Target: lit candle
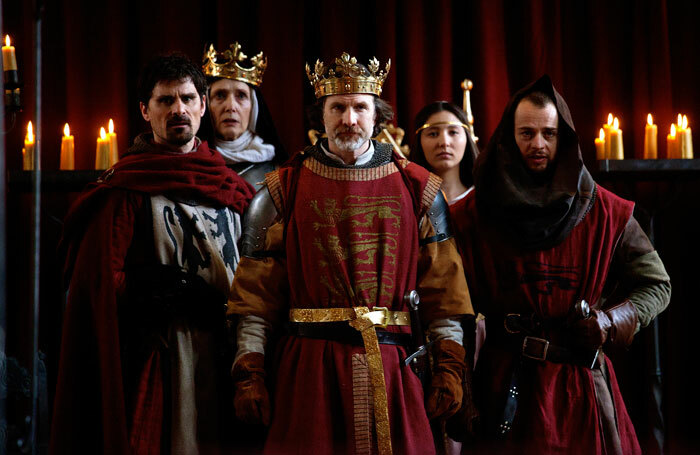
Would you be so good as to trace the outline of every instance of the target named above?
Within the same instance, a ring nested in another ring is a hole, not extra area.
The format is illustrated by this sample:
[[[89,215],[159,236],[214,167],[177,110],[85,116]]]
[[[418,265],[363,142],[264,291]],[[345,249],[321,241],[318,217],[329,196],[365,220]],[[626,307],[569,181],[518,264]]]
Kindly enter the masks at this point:
[[[5,46],[2,47],[3,63],[3,70],[8,71],[17,70],[17,64],[16,60],[15,47],[10,45],[10,39],[9,35],[6,35],[5,42]]]
[[[96,158],[95,169],[100,170],[106,169],[110,167],[109,161],[110,155],[110,143],[103,126],[100,130],[100,135],[97,139]]]
[[[653,119],[651,114],[649,113],[647,117],[647,123],[645,127],[644,155],[644,159],[655,159],[658,157],[657,148],[657,142],[658,130],[657,125],[653,124]]]
[[[678,140],[679,157],[683,159],[693,159],[692,132],[688,125],[687,115],[683,115],[680,133]]]
[[[107,136],[109,140],[110,146],[110,161],[109,163],[110,167],[116,163],[119,159],[118,154],[118,149],[117,136],[114,130],[114,122],[110,118],[108,126],[108,132]]]
[[[610,144],[610,154],[608,159],[624,159],[623,141],[622,136],[622,131],[619,127],[619,121],[617,117],[615,117],[610,132],[609,140]]]
[[[23,155],[23,170],[34,170],[34,148],[35,142],[32,124],[30,120],[28,123],[26,137],[24,143],[24,147],[22,151]]]
[[[613,124],[613,114],[609,112],[607,120],[607,124],[603,125],[604,133],[606,140],[604,145],[605,153],[605,159],[610,159],[610,130]]]
[[[74,170],[74,137],[70,133],[70,128],[67,122],[64,127],[64,135],[62,139],[61,147],[60,160],[60,170]]]
[[[678,158],[677,147],[676,129],[676,125],[672,123],[670,129],[670,133],[667,137],[667,159],[673,159]]]
[[[595,139],[595,144],[597,160],[602,160],[606,159],[605,156],[605,132],[602,127],[599,132],[599,137]]]

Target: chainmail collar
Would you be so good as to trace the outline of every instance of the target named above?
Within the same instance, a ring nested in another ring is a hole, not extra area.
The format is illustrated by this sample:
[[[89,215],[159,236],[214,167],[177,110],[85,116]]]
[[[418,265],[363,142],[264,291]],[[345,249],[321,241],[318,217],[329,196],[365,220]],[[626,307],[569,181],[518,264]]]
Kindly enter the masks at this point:
[[[320,142],[318,145],[307,147],[304,152],[318,161],[322,164],[330,167],[348,169],[363,169],[374,168],[391,163],[392,151],[392,146],[389,144],[382,143],[372,140],[375,149],[373,157],[366,163],[362,165],[348,165],[334,160],[328,157],[320,148]],[[328,149],[328,144],[325,138],[322,145]]]

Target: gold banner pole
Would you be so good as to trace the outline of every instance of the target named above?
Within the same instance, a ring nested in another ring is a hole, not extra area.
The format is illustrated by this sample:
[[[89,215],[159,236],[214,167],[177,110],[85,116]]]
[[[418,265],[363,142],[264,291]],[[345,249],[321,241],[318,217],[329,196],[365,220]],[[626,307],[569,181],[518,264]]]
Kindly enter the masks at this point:
[[[463,109],[467,115],[467,117],[470,133],[474,141],[474,142],[478,142],[478,138],[475,134],[474,125],[474,117],[472,112],[471,103],[470,92],[473,87],[473,82],[469,79],[464,79],[461,85],[463,92]]]

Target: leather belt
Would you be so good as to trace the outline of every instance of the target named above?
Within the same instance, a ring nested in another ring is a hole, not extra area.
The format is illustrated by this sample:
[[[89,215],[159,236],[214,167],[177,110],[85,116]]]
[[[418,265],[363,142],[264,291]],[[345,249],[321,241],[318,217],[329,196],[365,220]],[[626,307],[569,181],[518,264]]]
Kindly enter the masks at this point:
[[[391,436],[390,432],[387,395],[381,355],[376,327],[385,328],[389,325],[410,325],[410,317],[408,312],[401,312],[391,311],[384,307],[375,307],[371,309],[367,307],[308,309],[295,308],[290,310],[289,319],[291,323],[325,323],[347,321],[349,325],[360,333],[365,348],[370,378],[372,384],[376,432],[378,444],[378,451],[380,455],[390,455],[392,451]]]
[[[339,342],[356,346],[363,346],[364,344],[361,333],[351,327],[346,323],[342,322],[338,323],[331,322],[325,323],[288,323],[287,330],[288,335]],[[400,333],[377,330],[376,332],[379,344],[396,345],[410,348],[412,341],[410,333]]]
[[[531,318],[513,314],[509,314],[504,318],[502,326],[496,323],[487,324],[487,332],[491,337],[491,343],[522,355],[525,358],[536,361],[545,361],[577,365],[593,369],[599,367],[599,363],[592,362],[593,358],[589,353],[580,352],[570,348],[552,343],[546,335],[547,331],[543,331],[540,324],[530,325]],[[542,336],[534,336],[533,332],[525,328],[536,327],[534,331]],[[523,318],[518,322],[517,317]]]

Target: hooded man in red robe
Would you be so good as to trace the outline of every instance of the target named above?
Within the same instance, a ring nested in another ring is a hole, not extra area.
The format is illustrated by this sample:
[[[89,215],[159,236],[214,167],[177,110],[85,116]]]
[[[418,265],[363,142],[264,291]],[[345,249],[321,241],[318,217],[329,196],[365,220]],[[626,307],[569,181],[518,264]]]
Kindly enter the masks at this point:
[[[518,92],[509,104],[500,123],[485,150],[478,156],[474,171],[475,191],[450,208],[475,309],[486,316],[486,340],[476,363],[474,393],[481,414],[484,450],[500,453],[639,454],[640,447],[619,391],[612,364],[604,352],[629,345],[638,329],[647,325],[670,301],[670,280],[656,252],[632,214],[634,205],[597,185],[585,168],[568,106],[556,91],[547,75]]]
[[[238,318],[238,349],[233,370],[236,414],[245,421],[270,424],[264,452],[272,454],[367,454],[374,453],[429,454],[435,451],[428,418],[440,421],[455,413],[462,403],[465,353],[462,343],[461,317],[473,314],[459,255],[450,233],[447,206],[439,190],[440,178],[396,155],[391,146],[370,139],[379,132],[379,125],[393,116],[391,108],[378,97],[389,68],[381,71],[375,58],[366,68],[345,52],[329,72],[321,62],[306,70],[319,101],[313,106],[314,120],[322,126],[328,138],[296,155],[288,165],[266,175],[266,187],[257,194],[246,216],[241,259],[229,302],[229,314]],[[434,369],[425,404],[420,381],[404,360],[424,341],[411,336],[411,326],[417,324],[416,313],[408,313],[414,290],[420,297],[418,312],[432,342]],[[266,344],[270,329],[285,323],[287,334],[277,344],[276,352],[270,352]],[[264,379],[268,375],[272,383],[269,393]],[[274,362],[264,362],[268,355],[274,355]]]
[[[227,375],[221,358],[225,341],[225,303],[239,258],[237,242],[241,234],[240,218],[253,195],[253,188],[225,166],[223,158],[195,136],[205,109],[206,82],[201,71],[184,56],[173,55],[154,58],[142,71],[139,86],[140,110],[153,132],[139,135],[120,161],[86,189],[67,215],[61,249],[66,258],[65,277],[68,293],[51,439],[51,453],[104,453],[127,454],[194,453],[218,453],[223,413],[221,406],[231,406],[219,394]]]

